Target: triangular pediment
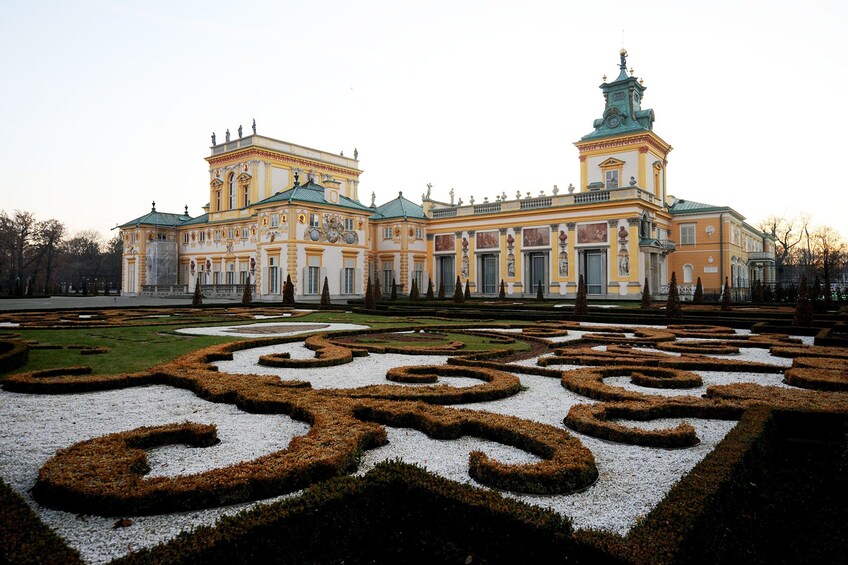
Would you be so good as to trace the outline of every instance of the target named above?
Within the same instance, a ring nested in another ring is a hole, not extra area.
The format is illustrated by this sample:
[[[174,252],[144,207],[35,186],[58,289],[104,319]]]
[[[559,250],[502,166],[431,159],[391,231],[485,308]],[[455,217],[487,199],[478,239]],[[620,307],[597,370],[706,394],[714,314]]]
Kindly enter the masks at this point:
[[[599,164],[599,167],[605,168],[608,167],[616,167],[623,166],[625,162],[611,157]]]

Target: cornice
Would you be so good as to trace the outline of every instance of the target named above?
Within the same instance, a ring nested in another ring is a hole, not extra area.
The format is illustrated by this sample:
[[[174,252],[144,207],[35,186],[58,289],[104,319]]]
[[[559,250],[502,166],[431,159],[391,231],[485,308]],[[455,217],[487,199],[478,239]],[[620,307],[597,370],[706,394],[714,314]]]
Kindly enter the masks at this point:
[[[316,168],[337,173],[352,175],[358,177],[362,171],[358,169],[354,169],[330,165],[320,161],[291,156],[263,149],[253,148],[246,148],[242,151],[212,158],[207,158],[209,165],[213,167],[234,160],[238,161],[250,157],[267,158],[303,167]]]

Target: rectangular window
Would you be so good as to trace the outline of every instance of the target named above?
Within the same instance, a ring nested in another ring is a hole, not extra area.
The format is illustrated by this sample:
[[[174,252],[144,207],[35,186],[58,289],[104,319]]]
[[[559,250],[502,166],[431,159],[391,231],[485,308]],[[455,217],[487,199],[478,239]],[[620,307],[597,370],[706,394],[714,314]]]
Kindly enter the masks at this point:
[[[231,189],[229,193],[229,209],[235,209],[236,205],[236,192],[233,186]]]
[[[619,170],[607,170],[605,174],[605,184],[607,189],[613,189],[619,187]]]
[[[249,205],[249,188],[246,184],[243,188],[243,206],[246,207]]]
[[[201,243],[205,241],[206,235],[204,231],[200,231],[199,233],[199,237],[198,238]]]
[[[215,193],[215,211],[220,211],[221,209],[221,192],[222,191],[218,190]]]
[[[320,219],[318,215],[319,214],[310,214],[309,217],[309,223],[310,227],[320,227]]]
[[[345,267],[344,271],[343,292],[345,294],[354,294],[355,284],[355,269],[351,267]]]
[[[248,228],[246,227],[242,227],[241,230],[241,238],[243,239],[247,239],[248,237]]]
[[[228,237],[229,239],[233,239],[234,237],[234,229],[232,228],[228,228]]]
[[[352,218],[345,218],[344,223],[345,227],[345,231],[349,232],[354,231],[354,219]]]
[[[247,271],[245,267],[241,265],[241,269],[239,273],[239,283],[243,285],[246,283],[247,279]]]
[[[213,277],[213,284],[217,285],[221,283],[221,278],[220,267],[216,265],[214,268]]]
[[[414,266],[413,277],[416,283],[418,290],[422,293],[426,291],[423,287],[424,281],[423,279],[424,263],[415,261]]]
[[[681,245],[693,245],[696,243],[695,238],[695,224],[681,224],[680,229],[680,241]]]
[[[276,258],[270,256],[269,261],[269,279],[268,283],[269,287],[269,293],[274,294],[279,293],[278,280],[278,267],[276,263]]]
[[[183,242],[184,244],[188,244],[189,242],[189,236],[188,232],[187,232],[183,234]]]
[[[319,294],[320,276],[320,267],[314,266],[309,266],[308,269],[307,294]]]
[[[383,274],[384,278],[382,291],[385,293],[390,292],[392,283],[394,279],[393,262],[391,261],[384,261],[382,265]]]
[[[419,227],[415,227],[415,239],[418,240],[422,240],[423,238],[423,228]]]
[[[270,223],[272,228],[277,228],[279,225],[279,215],[275,214],[271,216],[271,221]]]
[[[226,280],[226,284],[235,284],[235,270],[234,263],[228,263],[227,266]]]
[[[392,239],[393,237],[393,232],[392,227],[385,227],[384,230],[383,238],[386,239]]]
[[[221,237],[221,233],[220,230],[215,230],[214,235],[214,240],[216,241],[220,241]]]

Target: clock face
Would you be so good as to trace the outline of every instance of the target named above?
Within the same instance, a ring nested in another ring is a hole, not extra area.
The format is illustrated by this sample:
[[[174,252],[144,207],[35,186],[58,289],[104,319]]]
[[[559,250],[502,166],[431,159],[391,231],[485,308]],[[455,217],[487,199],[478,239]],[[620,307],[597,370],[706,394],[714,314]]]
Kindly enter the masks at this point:
[[[613,128],[617,127],[620,123],[620,119],[618,116],[614,115],[612,116],[611,116],[607,119],[607,123],[608,127]]]

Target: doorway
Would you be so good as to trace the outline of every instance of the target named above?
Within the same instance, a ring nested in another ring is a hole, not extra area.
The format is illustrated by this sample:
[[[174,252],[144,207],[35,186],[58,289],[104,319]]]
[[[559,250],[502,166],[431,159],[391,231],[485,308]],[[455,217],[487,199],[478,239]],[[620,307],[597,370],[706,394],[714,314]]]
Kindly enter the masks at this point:
[[[531,252],[526,255],[527,263],[526,271],[527,275],[526,286],[534,294],[538,293],[540,284],[543,292],[546,292],[549,274],[548,269],[548,252]]]
[[[448,256],[443,256],[437,258],[439,279],[438,286],[443,285],[447,293],[451,293],[455,280],[455,257],[452,255]]]
[[[479,264],[479,284],[483,294],[494,294],[498,291],[497,287],[498,283],[498,255],[494,254],[485,254],[480,256],[478,260]]]
[[[584,252],[583,256],[584,262],[584,269],[587,294],[594,295],[605,294],[604,290],[606,285],[606,251],[602,250],[590,250]]]

